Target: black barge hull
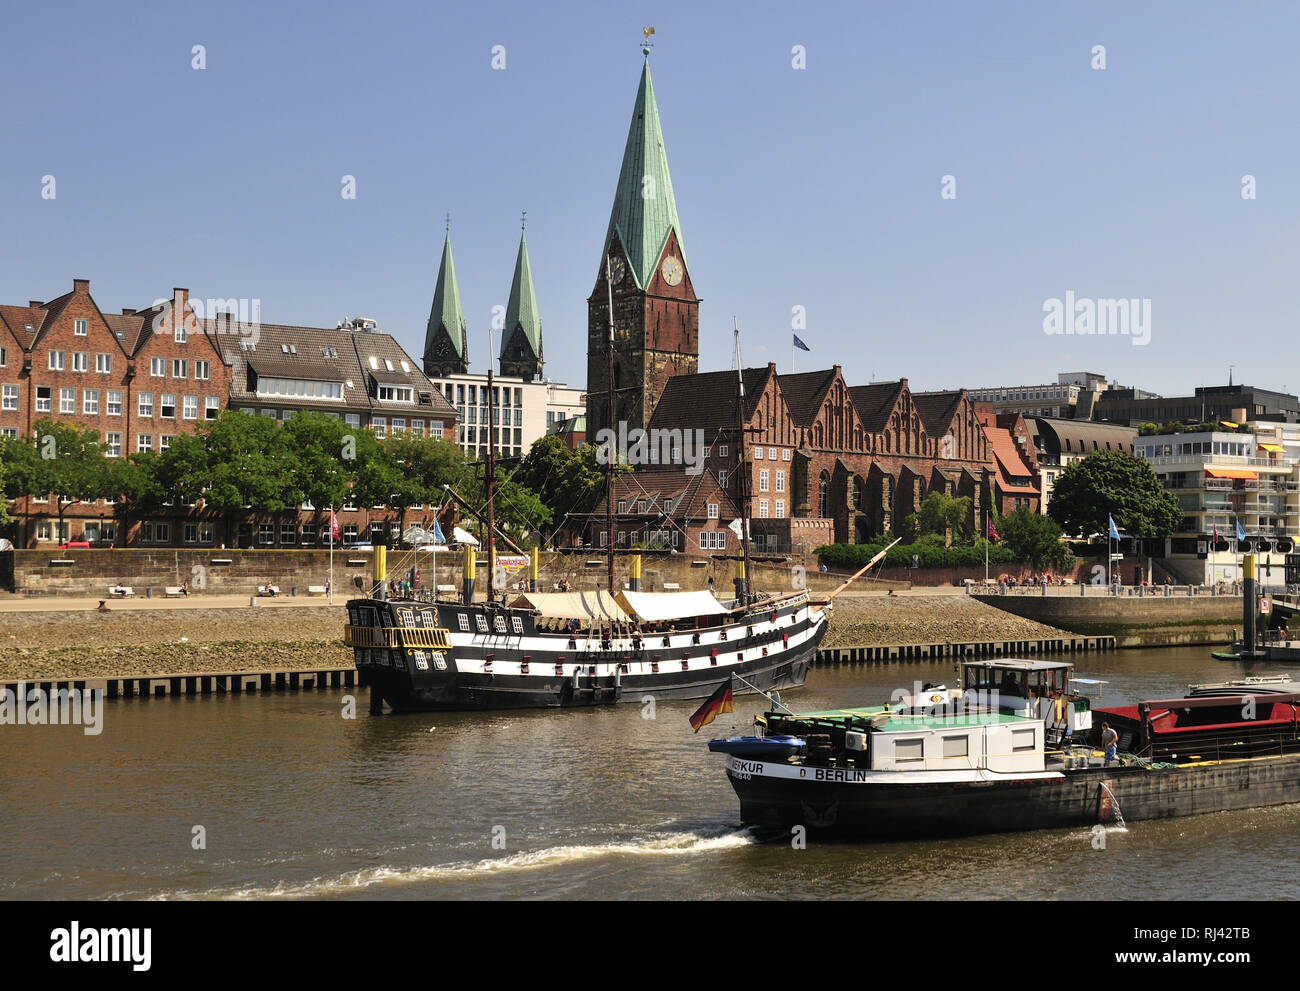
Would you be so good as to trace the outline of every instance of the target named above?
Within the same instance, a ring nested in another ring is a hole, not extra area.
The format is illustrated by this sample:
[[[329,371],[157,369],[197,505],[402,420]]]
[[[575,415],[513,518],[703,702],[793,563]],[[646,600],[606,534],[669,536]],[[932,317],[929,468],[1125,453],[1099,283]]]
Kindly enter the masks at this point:
[[[1159,769],[1132,767],[1089,768],[1062,772],[1054,777],[999,780],[995,773],[985,780],[924,783],[877,784],[767,776],[761,772],[765,764],[728,758],[728,776],[740,800],[743,823],[767,830],[787,831],[801,825],[811,834],[848,839],[904,839],[1075,827],[1176,817],[1300,802],[1300,753]],[[804,768],[810,779],[819,772],[833,778],[834,769]],[[840,771],[848,778],[856,772]]]

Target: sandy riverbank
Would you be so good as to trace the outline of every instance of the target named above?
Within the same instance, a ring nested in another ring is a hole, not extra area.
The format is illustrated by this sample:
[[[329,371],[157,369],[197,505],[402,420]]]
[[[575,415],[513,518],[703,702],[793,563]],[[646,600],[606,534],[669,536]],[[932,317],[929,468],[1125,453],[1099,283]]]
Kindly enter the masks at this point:
[[[351,652],[341,643],[345,614],[343,606],[280,606],[276,608],[206,607],[193,602],[177,608],[117,609],[102,614],[92,609],[0,612],[0,680],[117,676],[190,672],[228,672],[352,665]],[[998,610],[960,594],[891,597],[875,594],[837,597],[824,647],[1044,638],[1060,636],[1060,631]]]
[[[955,592],[951,594],[908,595],[843,595],[835,599],[830,626],[822,644],[824,648],[985,641],[1052,639],[1069,635],[1062,631],[1035,621],[1021,618],[980,602],[964,594]]]

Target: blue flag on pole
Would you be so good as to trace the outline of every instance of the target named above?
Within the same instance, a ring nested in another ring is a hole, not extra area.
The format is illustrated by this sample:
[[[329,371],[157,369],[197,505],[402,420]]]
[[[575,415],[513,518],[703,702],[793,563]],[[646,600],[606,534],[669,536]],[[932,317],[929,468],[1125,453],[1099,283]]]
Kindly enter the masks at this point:
[[[446,544],[446,539],[440,527],[438,520],[435,517],[433,531],[433,536],[436,543],[441,544]]]
[[[1109,538],[1112,540],[1120,540],[1120,535],[1113,518],[1108,516],[1109,526]]]
[[[1238,542],[1246,541],[1246,535],[1238,517],[1236,520],[1236,537]]]
[[[812,350],[796,335],[792,335],[793,339],[793,346],[802,350],[807,351]]]

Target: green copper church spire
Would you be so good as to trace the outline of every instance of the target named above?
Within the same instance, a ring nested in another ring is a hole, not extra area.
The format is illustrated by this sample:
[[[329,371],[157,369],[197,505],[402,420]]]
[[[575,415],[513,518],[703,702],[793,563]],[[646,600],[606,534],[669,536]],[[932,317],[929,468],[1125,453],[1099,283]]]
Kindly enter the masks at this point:
[[[626,144],[606,240],[607,247],[616,232],[626,254],[639,289],[647,286],[670,232],[675,232],[684,261],[685,251],[665,149],[658,110],[649,68],[647,51]]]
[[[502,374],[532,378],[541,372],[542,332],[525,235],[522,229],[514,274],[507,305],[500,355]]]
[[[466,331],[450,243],[448,215],[447,231],[429,319],[427,324],[424,360],[426,374],[444,374],[467,371],[468,361]]]

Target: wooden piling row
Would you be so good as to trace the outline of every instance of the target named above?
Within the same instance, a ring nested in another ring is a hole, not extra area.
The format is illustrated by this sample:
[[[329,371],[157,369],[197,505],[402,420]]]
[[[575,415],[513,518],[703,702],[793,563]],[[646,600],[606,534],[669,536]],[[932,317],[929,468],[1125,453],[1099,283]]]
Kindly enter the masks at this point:
[[[168,697],[201,697],[249,694],[356,687],[358,674],[353,667],[252,672],[113,677],[107,678],[48,680],[2,683],[0,689],[8,689],[16,696],[22,683],[25,692],[37,687],[48,695],[63,690],[83,692],[89,689],[102,692],[102,697],[110,699],[144,699]]]
[[[1058,638],[1012,641],[950,642],[939,644],[884,645],[818,649],[813,662],[815,666],[831,666],[930,660],[945,658],[1014,658],[1043,655],[1114,650],[1116,646],[1115,636],[1102,636]]]

